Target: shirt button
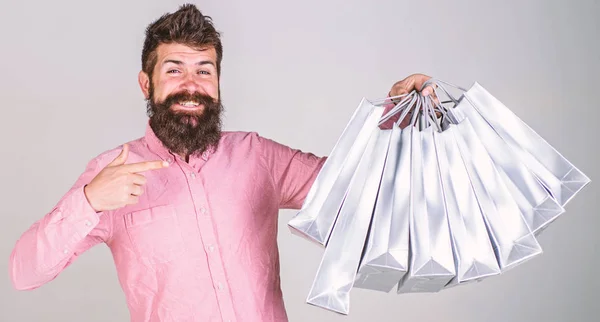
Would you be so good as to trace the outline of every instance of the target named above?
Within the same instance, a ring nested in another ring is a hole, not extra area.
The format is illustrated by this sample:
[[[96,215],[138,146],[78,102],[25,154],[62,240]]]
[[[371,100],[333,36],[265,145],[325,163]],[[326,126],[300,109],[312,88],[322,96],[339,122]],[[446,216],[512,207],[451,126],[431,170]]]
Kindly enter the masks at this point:
[[[206,213],[206,209],[203,207],[201,207],[200,210],[201,213],[204,214]]]
[[[217,285],[217,286],[219,290],[223,290],[223,285],[220,281]]]
[[[92,223],[88,220],[86,220],[85,224],[87,225],[85,226],[89,226],[87,227],[91,226]]]
[[[64,254],[68,254],[69,250],[68,252],[68,249],[64,249],[63,252]]]
[[[206,159],[207,159],[208,155],[207,151],[206,153],[205,151],[202,155],[203,158]]]
[[[170,164],[173,162],[173,159],[169,157],[169,159],[168,157],[166,161]]]
[[[210,252],[213,252],[215,248],[213,245],[209,245],[208,248]]]
[[[197,175],[193,172],[190,173],[191,178],[195,178],[196,176]]]

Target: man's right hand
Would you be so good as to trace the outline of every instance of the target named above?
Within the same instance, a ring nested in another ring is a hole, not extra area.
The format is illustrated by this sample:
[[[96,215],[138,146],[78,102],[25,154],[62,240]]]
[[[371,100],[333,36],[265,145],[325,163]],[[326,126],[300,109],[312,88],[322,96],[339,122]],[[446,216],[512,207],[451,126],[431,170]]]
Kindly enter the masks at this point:
[[[151,161],[129,164],[125,164],[128,156],[129,148],[127,144],[124,144],[121,153],[110,163],[95,176],[89,184],[85,186],[84,192],[92,208],[97,212],[112,210],[137,203],[139,197],[144,191],[143,186],[146,182],[146,178],[140,172],[168,167],[170,165],[165,161]]]

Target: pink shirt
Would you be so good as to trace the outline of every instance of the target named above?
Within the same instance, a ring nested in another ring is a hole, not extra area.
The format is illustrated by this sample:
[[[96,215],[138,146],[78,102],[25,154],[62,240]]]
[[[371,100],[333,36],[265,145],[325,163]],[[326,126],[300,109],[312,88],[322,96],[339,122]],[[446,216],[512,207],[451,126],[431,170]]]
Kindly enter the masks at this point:
[[[286,208],[299,209],[325,159],[287,147],[253,133],[225,132],[217,149],[187,162],[166,150],[148,126],[145,136],[130,143],[129,163],[162,159],[171,163],[171,167],[142,173],[149,179],[138,204],[98,214],[89,206],[82,187],[121,152],[119,147],[108,151],[93,159],[74,185],[50,212],[30,227],[17,242],[10,259],[10,273],[14,287],[20,290],[34,289],[52,280],[83,252],[100,243],[105,243],[111,250],[121,286],[125,293],[132,321],[261,321],[287,321],[280,285],[280,273],[277,240],[278,210]]]

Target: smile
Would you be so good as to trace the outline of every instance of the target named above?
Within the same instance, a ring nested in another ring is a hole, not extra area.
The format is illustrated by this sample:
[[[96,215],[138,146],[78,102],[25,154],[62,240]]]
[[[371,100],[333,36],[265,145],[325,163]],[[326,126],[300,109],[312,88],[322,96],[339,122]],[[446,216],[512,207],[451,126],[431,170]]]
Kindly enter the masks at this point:
[[[176,107],[183,109],[190,110],[194,110],[198,109],[201,105],[198,102],[194,101],[181,101],[176,104]]]
[[[197,102],[193,101],[181,101],[183,102],[179,102],[179,106],[180,105],[187,107],[197,107],[199,104]]]

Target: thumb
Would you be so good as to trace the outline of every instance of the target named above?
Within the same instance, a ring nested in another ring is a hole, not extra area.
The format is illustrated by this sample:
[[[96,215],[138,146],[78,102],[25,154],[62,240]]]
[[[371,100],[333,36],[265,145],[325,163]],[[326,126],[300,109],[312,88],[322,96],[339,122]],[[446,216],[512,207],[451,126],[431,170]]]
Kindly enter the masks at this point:
[[[127,159],[129,149],[128,144],[123,144],[123,147],[121,152],[112,162],[107,165],[109,166],[116,166],[124,164]]]

